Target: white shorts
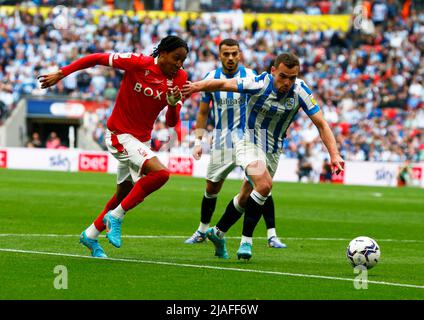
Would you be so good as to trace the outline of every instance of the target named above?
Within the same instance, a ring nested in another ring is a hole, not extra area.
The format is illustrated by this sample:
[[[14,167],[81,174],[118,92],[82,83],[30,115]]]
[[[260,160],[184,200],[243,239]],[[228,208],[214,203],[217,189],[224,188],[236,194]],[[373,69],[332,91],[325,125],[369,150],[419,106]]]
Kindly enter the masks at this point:
[[[206,178],[208,180],[215,183],[226,179],[229,174],[233,169],[237,167],[236,160],[235,149],[226,149],[212,149],[210,155],[210,160],[208,164]]]
[[[137,139],[130,134],[116,134],[107,129],[106,128],[105,138],[105,142],[109,152],[119,161],[117,173],[117,184],[120,184],[126,180],[136,182],[142,177],[141,170],[146,160],[150,159],[156,156],[150,148],[150,141],[142,142]]]
[[[280,156],[283,151],[279,151],[275,153],[266,153],[257,145],[252,142],[244,140],[240,140],[236,145],[236,164],[241,166],[245,170],[248,165],[252,163],[257,161],[261,161],[266,164],[268,170],[272,178],[274,176],[277,169]],[[258,174],[262,174],[259,171]]]

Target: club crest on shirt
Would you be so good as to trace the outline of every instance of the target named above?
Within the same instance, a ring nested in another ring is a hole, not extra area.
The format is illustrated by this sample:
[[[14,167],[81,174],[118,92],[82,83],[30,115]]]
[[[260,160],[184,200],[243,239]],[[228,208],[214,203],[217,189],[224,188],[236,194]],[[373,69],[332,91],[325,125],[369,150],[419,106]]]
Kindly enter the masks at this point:
[[[286,110],[290,110],[294,108],[295,103],[294,98],[289,98],[284,101],[284,106]]]

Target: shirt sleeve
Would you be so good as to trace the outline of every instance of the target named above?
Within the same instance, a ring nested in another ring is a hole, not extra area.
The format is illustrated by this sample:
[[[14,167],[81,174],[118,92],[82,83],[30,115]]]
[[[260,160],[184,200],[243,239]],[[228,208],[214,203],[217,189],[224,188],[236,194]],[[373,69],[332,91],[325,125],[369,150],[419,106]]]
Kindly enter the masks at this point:
[[[251,69],[250,72],[253,76],[257,76],[257,72],[255,70]]]
[[[131,70],[133,71],[143,69],[147,65],[147,61],[148,57],[140,54],[134,53],[111,53],[109,57],[109,66],[117,69],[121,69],[126,71]]]
[[[306,84],[302,81],[300,84],[299,93],[299,103],[302,108],[308,116],[311,116],[317,113],[320,109],[320,108],[313,96],[312,92]]]
[[[265,72],[258,76],[248,76],[245,78],[240,78],[237,80],[238,92],[243,93],[251,94],[255,94],[261,91],[261,90],[264,86],[264,80],[267,75],[267,73]]]
[[[203,102],[209,104],[211,100],[212,102],[213,97],[211,92],[207,92],[203,91],[200,94],[201,98],[201,102]],[[207,73],[205,77],[202,79],[213,79],[213,76],[212,78],[211,73]]]
[[[62,71],[65,77],[72,73],[76,71],[81,70],[88,68],[93,67],[97,65],[102,65],[106,66],[108,65],[108,61],[110,54],[106,53],[97,53],[93,54],[90,54],[78,59],[70,64],[61,68]]]

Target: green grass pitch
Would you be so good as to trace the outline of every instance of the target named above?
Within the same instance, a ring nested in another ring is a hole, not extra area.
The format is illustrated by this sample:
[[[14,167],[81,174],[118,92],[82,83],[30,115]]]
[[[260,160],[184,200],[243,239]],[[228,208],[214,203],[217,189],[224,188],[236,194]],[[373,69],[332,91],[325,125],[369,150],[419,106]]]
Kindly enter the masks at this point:
[[[168,183],[127,214],[123,224],[123,246],[119,249],[112,247],[102,234],[100,241],[110,259],[104,260],[90,258],[88,250],[78,243],[80,232],[92,222],[115,190],[115,176],[106,174],[0,170],[0,299],[123,299],[162,300],[279,300],[340,299],[344,300],[395,299],[424,300],[424,190],[416,188],[382,188],[320,184],[275,183],[272,192],[276,206],[277,233],[288,246],[287,250],[266,248],[266,230],[262,219],[254,233],[253,258],[248,262],[237,260],[236,253],[240,240],[242,221],[238,222],[227,234],[230,259],[224,261],[215,257],[212,243],[187,245],[182,242],[193,233],[199,222],[201,200],[205,184],[204,180],[188,177],[172,176]],[[355,289],[355,284],[366,284],[354,279],[359,276],[346,260],[345,251],[349,241],[360,234],[374,238],[381,247],[381,259],[375,267],[367,272],[367,288]],[[212,224],[217,222],[227,203],[239,189],[241,181],[227,180],[219,197]],[[55,273],[56,266],[65,266],[67,271],[67,289],[56,289],[54,285],[60,273]]]

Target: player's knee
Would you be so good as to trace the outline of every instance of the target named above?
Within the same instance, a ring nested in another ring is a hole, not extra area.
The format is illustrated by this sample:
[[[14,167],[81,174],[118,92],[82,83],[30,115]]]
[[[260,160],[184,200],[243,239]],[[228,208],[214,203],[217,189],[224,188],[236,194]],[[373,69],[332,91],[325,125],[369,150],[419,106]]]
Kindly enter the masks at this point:
[[[243,208],[247,207],[246,206],[247,201],[250,195],[250,193],[248,194],[239,194],[237,198],[238,205],[242,207]]]
[[[206,188],[206,192],[211,195],[215,195],[219,193],[221,188],[221,186],[222,184],[218,182],[218,183],[213,182],[209,181],[207,181]]]
[[[271,191],[272,187],[272,180],[268,179],[262,179],[255,187],[256,191],[260,193],[262,196],[267,197]]]

